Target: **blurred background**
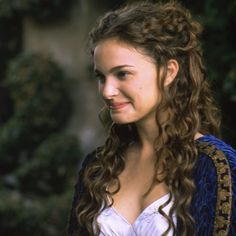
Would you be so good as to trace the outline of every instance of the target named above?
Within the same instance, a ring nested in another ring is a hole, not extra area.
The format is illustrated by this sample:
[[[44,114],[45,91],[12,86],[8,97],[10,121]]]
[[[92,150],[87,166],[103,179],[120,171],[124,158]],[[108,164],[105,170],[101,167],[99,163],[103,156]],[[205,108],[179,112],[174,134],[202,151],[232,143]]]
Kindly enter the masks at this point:
[[[0,236],[59,236],[66,235],[66,228],[77,170],[81,160],[85,154],[103,142],[105,136],[103,128],[99,122],[97,115],[102,106],[102,102],[97,93],[97,84],[92,75],[92,65],[87,48],[87,35],[98,16],[110,9],[115,9],[123,4],[136,1],[112,0],[0,0]],[[223,119],[222,131],[224,140],[236,147],[236,12],[236,0],[222,1],[204,0],[182,0],[183,5],[192,10],[193,16],[202,23],[205,29],[202,37],[205,61],[208,71],[208,76],[212,84],[214,95],[222,111]]]

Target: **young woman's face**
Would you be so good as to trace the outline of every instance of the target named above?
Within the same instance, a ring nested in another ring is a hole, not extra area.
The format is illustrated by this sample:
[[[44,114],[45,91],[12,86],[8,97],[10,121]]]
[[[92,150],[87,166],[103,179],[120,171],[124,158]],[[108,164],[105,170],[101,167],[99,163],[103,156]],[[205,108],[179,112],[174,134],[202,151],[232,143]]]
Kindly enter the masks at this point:
[[[121,124],[146,121],[151,119],[155,119],[156,108],[158,103],[158,97],[157,80],[158,78],[156,66],[150,57],[144,55],[133,48],[126,45],[115,40],[110,39],[99,43],[96,47],[94,53],[95,72],[98,79],[99,87],[99,91],[109,109],[112,120],[116,123]]]

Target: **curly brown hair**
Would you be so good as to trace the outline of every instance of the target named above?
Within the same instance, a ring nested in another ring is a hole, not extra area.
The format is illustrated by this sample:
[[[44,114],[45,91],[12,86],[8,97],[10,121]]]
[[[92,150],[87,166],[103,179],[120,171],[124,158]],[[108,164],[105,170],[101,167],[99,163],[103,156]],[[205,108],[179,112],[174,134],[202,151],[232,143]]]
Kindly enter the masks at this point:
[[[202,28],[200,24],[192,18],[191,13],[177,2],[161,3],[144,3],[133,4],[106,14],[96,25],[90,33],[90,43],[92,55],[97,44],[105,39],[116,39],[141,51],[155,60],[159,77],[157,84],[161,97],[156,114],[156,120],[158,131],[154,147],[156,155],[155,169],[160,165],[165,174],[163,179],[156,179],[152,181],[164,181],[170,189],[170,198],[158,211],[168,220],[169,226],[162,236],[166,236],[172,228],[176,236],[177,230],[171,216],[176,213],[178,221],[178,232],[185,236],[194,234],[193,219],[191,215],[190,208],[192,197],[195,190],[195,186],[192,175],[194,166],[198,156],[198,151],[194,142],[194,137],[197,132],[219,135],[220,120],[219,111],[214,103],[206,77],[206,71],[202,59],[202,51],[199,39]],[[135,124],[113,124],[108,112],[105,108],[101,114],[101,119],[109,129],[109,135],[104,145],[96,150],[96,159],[85,168],[82,178],[85,190],[76,208],[79,228],[79,235],[99,235],[99,225],[94,223],[102,210],[109,206],[105,200],[108,194],[112,198],[113,193],[107,191],[108,186],[115,183],[117,187],[115,193],[120,190],[119,174],[124,170],[125,164],[124,152],[131,143],[138,139],[138,135]],[[179,65],[179,71],[174,81],[169,86],[164,86],[164,82],[167,72],[167,64],[170,59],[175,59]],[[163,207],[173,199],[174,203],[168,216],[164,213]],[[164,112],[169,114],[165,120],[160,118]],[[160,67],[165,72],[160,74]]]

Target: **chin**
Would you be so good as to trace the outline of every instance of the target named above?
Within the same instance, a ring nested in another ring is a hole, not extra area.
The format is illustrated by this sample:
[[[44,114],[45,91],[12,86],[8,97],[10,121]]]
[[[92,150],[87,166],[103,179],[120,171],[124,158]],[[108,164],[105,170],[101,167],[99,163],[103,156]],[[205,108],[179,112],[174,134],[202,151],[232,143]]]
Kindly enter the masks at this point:
[[[119,124],[127,124],[132,123],[136,121],[137,120],[133,119],[135,118],[127,115],[121,114],[123,115],[119,114],[111,114],[111,119],[112,119],[114,123]]]
[[[113,117],[111,117],[114,123],[122,125],[123,124],[127,124],[132,122],[132,121],[125,119],[120,119]]]

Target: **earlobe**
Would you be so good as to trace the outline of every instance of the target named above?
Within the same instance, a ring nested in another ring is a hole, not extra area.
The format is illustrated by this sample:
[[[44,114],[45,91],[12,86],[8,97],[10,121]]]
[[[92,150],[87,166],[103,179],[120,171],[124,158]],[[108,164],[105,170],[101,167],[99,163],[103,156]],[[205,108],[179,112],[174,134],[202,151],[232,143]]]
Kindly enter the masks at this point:
[[[165,81],[165,86],[167,86],[172,83],[174,79],[175,79],[177,74],[179,70],[179,65],[177,61],[173,59],[170,59],[167,64],[167,75]]]

